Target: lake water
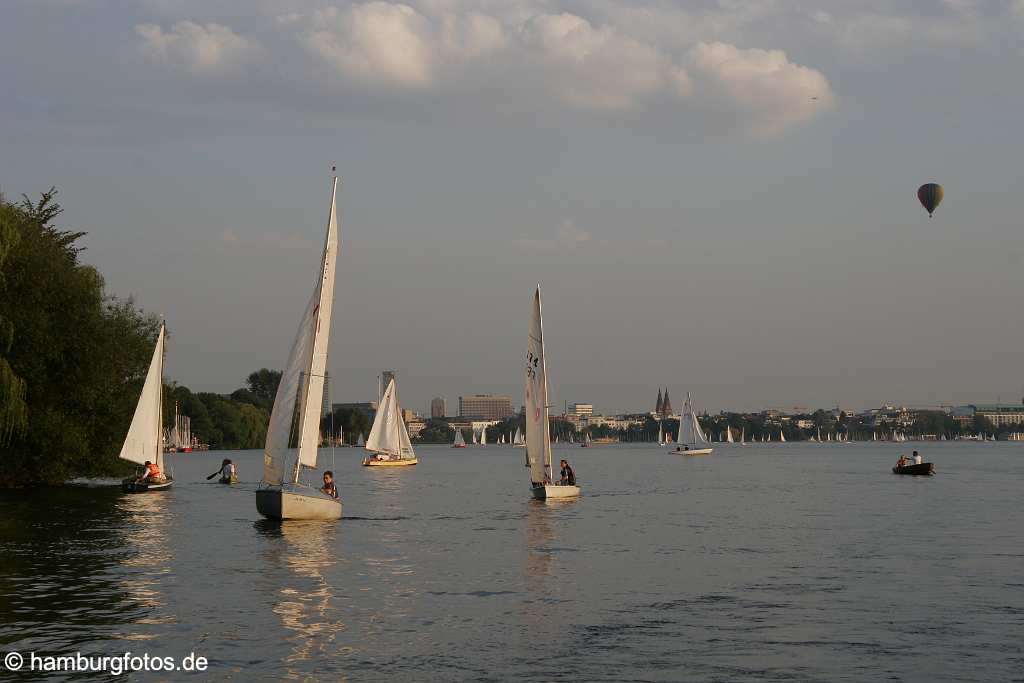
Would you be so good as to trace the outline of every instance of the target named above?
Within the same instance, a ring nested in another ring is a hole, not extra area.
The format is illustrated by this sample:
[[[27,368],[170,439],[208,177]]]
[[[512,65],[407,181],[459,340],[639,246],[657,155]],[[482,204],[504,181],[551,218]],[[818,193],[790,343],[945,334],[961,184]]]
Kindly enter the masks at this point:
[[[261,468],[260,451],[169,455],[177,483],[164,494],[122,495],[116,487],[87,486],[0,494],[0,649],[3,653],[201,655],[211,660],[206,674],[136,675],[147,680],[682,681],[867,681],[1024,680],[1024,443],[895,444],[719,446],[711,457],[682,458],[654,445],[554,449],[574,464],[585,496],[576,502],[543,503],[530,500],[522,450],[496,446],[461,450],[420,446],[420,466],[395,470],[360,468],[361,450],[337,449],[334,458],[345,515],[339,523],[265,522],[256,514],[254,494]],[[917,447],[938,469],[932,478],[891,475],[893,461]],[[243,482],[234,488],[204,481],[225,456],[235,459]],[[331,451],[321,451],[321,464],[331,465]]]

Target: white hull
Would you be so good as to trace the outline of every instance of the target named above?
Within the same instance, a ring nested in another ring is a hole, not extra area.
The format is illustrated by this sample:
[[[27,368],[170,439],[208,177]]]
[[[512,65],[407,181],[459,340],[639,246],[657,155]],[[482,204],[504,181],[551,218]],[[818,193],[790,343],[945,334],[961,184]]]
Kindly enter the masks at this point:
[[[698,456],[699,455],[708,455],[713,452],[713,448],[693,448],[686,450],[678,446],[677,448],[669,453],[680,455]]]
[[[540,500],[571,498],[578,497],[582,494],[579,486],[546,484],[542,486],[537,486],[532,488],[533,497]]]
[[[273,519],[326,520],[338,520],[342,514],[342,505],[340,499],[333,499],[311,488],[295,488],[270,487],[256,490],[257,511],[266,517]]]

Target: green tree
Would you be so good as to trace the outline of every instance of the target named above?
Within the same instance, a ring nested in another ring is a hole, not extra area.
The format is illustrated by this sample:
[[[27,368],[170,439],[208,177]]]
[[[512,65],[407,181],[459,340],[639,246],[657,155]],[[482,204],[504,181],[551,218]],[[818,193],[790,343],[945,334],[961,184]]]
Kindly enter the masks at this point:
[[[259,403],[254,403],[268,409],[272,407],[282,375],[281,371],[272,370],[263,368],[250,374],[246,381],[247,388]]]
[[[426,421],[425,426],[416,439],[417,443],[451,443],[454,439],[454,430],[447,421],[439,418],[431,418]]]
[[[152,353],[161,321],[136,309],[131,301],[120,301],[106,294],[102,277],[93,267],[80,263],[77,242],[84,233],[57,229],[52,223],[62,212],[51,189],[34,202],[25,197],[19,205],[0,200],[0,220],[4,224],[3,257],[0,270],[0,313],[3,329],[2,355],[5,369],[0,369],[3,395],[23,396],[23,409],[6,401],[0,409],[7,441],[0,455],[0,486],[19,486],[61,482],[77,476],[117,475],[129,469],[117,456],[132,415]],[[23,429],[17,430],[19,414],[24,417]],[[20,390],[14,378],[24,383]]]
[[[7,358],[13,344],[15,331],[12,323],[0,314],[0,446],[8,443],[13,435],[22,433],[27,425],[26,384],[14,371]],[[19,229],[15,223],[21,220],[25,220],[25,216],[14,207],[7,204],[0,194],[0,292],[4,292],[3,266],[10,251],[16,247],[19,241]]]

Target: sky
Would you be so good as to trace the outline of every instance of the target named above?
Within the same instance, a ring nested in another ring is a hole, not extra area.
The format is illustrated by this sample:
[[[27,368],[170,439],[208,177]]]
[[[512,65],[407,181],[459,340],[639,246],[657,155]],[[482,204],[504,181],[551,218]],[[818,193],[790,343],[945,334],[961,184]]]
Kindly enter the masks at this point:
[[[522,403],[522,373],[533,288],[541,284],[552,401],[591,402],[602,413],[653,410],[658,387],[668,386],[676,406],[690,390],[698,409],[863,408],[889,403],[917,406],[1022,400],[1024,237],[1019,209],[1024,101],[1024,0],[839,0],[561,1],[431,0],[400,2],[169,0],[4,0],[0,35],[0,191],[10,198],[58,187],[63,227],[86,231],[83,258],[104,274],[108,292],[166,317],[169,330],[167,376],[195,390],[230,392],[255,368],[281,368],[318,269],[333,165],[338,167],[341,237],[329,362],[332,401],[370,400],[381,369],[395,369],[405,406],[427,413],[431,397],[444,396],[454,412],[459,394],[501,392]],[[942,183],[946,199],[931,220],[915,198],[924,182]]]

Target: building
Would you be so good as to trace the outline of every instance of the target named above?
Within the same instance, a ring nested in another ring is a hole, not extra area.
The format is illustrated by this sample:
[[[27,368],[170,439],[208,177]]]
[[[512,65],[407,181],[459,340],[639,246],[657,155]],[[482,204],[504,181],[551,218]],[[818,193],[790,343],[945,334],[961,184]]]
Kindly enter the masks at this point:
[[[502,420],[513,415],[511,396],[502,395],[474,394],[476,395],[459,396],[459,417],[483,420]]]
[[[1024,424],[1024,404],[979,404],[971,406],[974,410],[975,415],[983,417],[987,419],[997,428],[1007,425],[1017,425]]]
[[[570,412],[579,418],[585,419],[593,414],[593,404],[585,403],[575,403],[570,406]]]
[[[655,413],[656,416],[661,417],[663,414],[663,400],[660,387],[658,390],[658,392]]]
[[[667,387],[665,387],[664,394],[662,404],[662,410],[660,414],[661,417],[670,417],[674,415],[672,406]]]
[[[408,424],[419,419],[419,417],[414,410],[402,408],[401,411],[403,420]]]
[[[323,418],[331,413],[331,405],[329,399],[329,372],[325,370],[324,375],[324,379],[322,401],[322,409],[321,414]]]
[[[431,418],[445,418],[447,413],[446,406],[446,399],[439,397],[435,397],[431,402],[430,410]]]
[[[426,423],[421,420],[416,419],[408,422],[407,426],[407,430],[411,438],[412,437],[418,437],[423,430],[426,426]]]

